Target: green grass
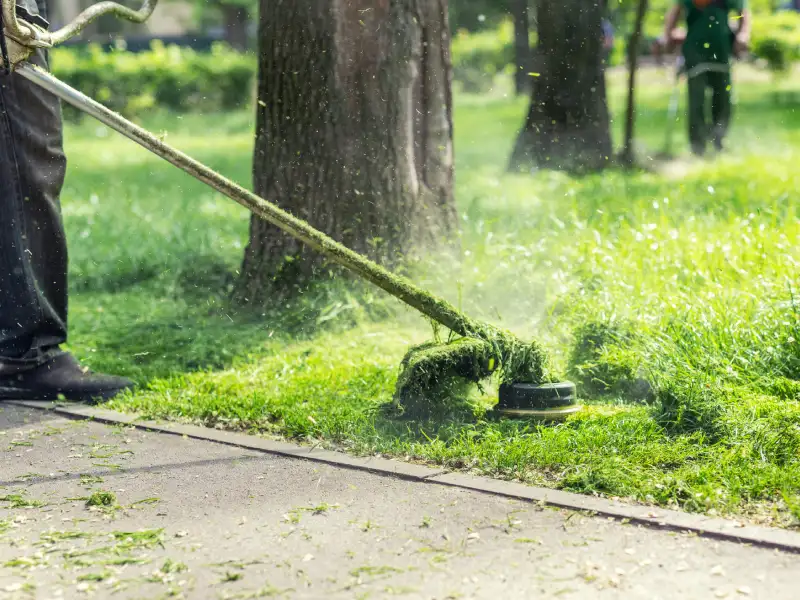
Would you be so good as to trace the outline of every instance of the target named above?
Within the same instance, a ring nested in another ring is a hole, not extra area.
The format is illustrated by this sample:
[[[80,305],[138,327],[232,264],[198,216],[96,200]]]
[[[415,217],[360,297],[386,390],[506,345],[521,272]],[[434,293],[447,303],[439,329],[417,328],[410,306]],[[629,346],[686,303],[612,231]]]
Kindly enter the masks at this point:
[[[113,507],[117,505],[117,499],[115,493],[104,491],[96,491],[89,496],[86,500],[86,507]]]
[[[0,502],[7,503],[4,507],[13,509],[22,508],[39,508],[45,506],[44,502],[37,500],[28,498],[24,492],[17,494],[9,494],[0,496]]]
[[[800,308],[796,302],[800,237],[797,209],[800,110],[797,105],[775,103],[770,78],[750,70],[738,73],[736,115],[728,153],[717,160],[693,161],[685,153],[669,164],[649,159],[661,148],[670,86],[663,72],[643,73],[639,126],[640,154],[652,169],[627,175],[616,171],[580,178],[558,173],[506,175],[505,164],[527,100],[507,96],[502,85],[490,95],[456,97],[457,199],[462,220],[463,260],[457,265],[420,264],[413,277],[478,317],[544,341],[559,369],[578,382],[589,409],[559,426],[493,419],[491,387],[466,410],[414,421],[389,418],[377,408],[389,401],[404,351],[431,335],[424,321],[381,294],[334,285],[258,315],[237,313],[226,301],[246,242],[248,220],[244,210],[90,122],[70,127],[66,136],[71,165],[64,196],[72,262],[72,348],[90,367],[130,375],[143,386],[139,392],[112,402],[112,407],[214,426],[312,440],[360,454],[380,453],[509,479],[699,511],[741,515],[785,526],[800,524]],[[145,123],[175,144],[242,183],[249,184],[252,122],[246,113],[222,116],[150,117]],[[622,77],[612,76],[611,99],[615,116],[621,113]],[[676,148],[685,146],[684,123],[676,123]]]

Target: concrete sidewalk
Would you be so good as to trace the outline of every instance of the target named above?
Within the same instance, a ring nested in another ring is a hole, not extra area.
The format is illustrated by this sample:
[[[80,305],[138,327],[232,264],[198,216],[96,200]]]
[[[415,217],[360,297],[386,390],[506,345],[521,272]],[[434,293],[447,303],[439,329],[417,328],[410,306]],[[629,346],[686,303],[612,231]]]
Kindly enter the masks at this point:
[[[800,556],[646,528],[454,488],[387,477],[164,434],[60,418],[43,411],[0,404],[0,598],[163,598],[470,598],[758,598],[796,598]],[[111,506],[87,506],[87,499],[110,502]]]

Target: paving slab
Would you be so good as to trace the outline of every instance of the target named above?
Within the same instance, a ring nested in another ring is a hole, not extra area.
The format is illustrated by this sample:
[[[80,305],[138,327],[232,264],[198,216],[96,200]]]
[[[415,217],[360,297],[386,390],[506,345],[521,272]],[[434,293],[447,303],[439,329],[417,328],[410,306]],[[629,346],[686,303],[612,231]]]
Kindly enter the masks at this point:
[[[0,598],[336,598],[507,599],[545,597],[574,598],[796,598],[800,555],[661,530],[422,480],[392,477],[196,439],[86,421],[69,420],[47,412],[5,404],[0,406]]]

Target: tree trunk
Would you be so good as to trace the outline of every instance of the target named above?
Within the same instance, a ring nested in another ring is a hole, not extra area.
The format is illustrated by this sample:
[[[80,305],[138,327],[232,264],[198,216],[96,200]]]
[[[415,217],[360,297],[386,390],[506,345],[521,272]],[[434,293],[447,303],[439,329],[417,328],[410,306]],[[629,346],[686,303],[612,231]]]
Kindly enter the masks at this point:
[[[513,15],[515,38],[515,86],[517,94],[529,93],[531,84],[531,58],[532,54],[530,46],[530,26],[528,6],[528,0],[512,0],[511,10]]]
[[[636,77],[638,58],[638,52],[642,36],[643,24],[649,0],[639,0],[634,28],[629,42],[628,53],[628,62],[629,80],[624,142],[624,146],[620,159],[622,164],[627,167],[633,166],[635,160],[633,144],[634,138],[635,114],[635,97]]]
[[[222,4],[220,7],[223,17],[224,27],[224,40],[233,48],[240,51],[245,51],[248,47],[248,28],[250,16],[246,7],[233,4]]]
[[[532,101],[524,126],[517,139],[510,166],[514,170],[531,166],[570,170],[595,170],[608,166],[612,152],[602,47],[602,24],[603,8],[599,0],[538,0],[537,13],[539,76],[533,78]]]
[[[429,248],[440,239],[450,237],[457,225],[453,194],[451,70],[446,0],[262,0],[259,33],[260,63],[254,171],[254,191],[347,246],[389,267],[412,255],[415,248]],[[328,264],[321,256],[262,220],[254,217],[237,292],[243,302],[267,304],[275,293],[290,293],[328,272]]]

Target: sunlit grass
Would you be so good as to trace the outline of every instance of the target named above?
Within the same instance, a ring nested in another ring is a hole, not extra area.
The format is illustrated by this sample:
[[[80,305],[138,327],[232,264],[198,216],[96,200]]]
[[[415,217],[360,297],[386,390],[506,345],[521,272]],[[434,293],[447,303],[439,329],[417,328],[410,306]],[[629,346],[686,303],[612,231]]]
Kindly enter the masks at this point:
[[[502,81],[490,95],[456,98],[457,199],[462,221],[462,256],[459,264],[420,264],[414,277],[474,315],[544,340],[562,373],[578,382],[589,409],[560,427],[496,420],[490,414],[491,390],[467,413],[419,422],[388,419],[378,408],[390,398],[403,351],[431,334],[423,320],[379,294],[333,286],[257,315],[238,315],[226,300],[246,242],[248,220],[244,210],[88,121],[68,129],[67,142],[72,161],[64,201],[72,258],[72,349],[91,366],[130,375],[143,385],[138,393],[114,402],[114,407],[211,425],[319,441],[359,453],[379,452],[522,481],[697,510],[742,514],[790,526],[800,519],[800,311],[795,302],[800,243],[797,203],[800,116],[796,106],[773,104],[769,77],[742,69],[729,151],[719,159],[692,160],[685,152],[684,122],[675,123],[677,161],[658,163],[670,84],[664,72],[642,73],[638,150],[648,171],[626,174],[616,171],[580,178],[555,173],[508,175],[504,167],[528,100],[509,96]],[[221,116],[151,116],[146,124],[176,145],[246,185],[250,178],[251,121],[247,113]],[[612,74],[611,102],[620,130],[624,80]]]

